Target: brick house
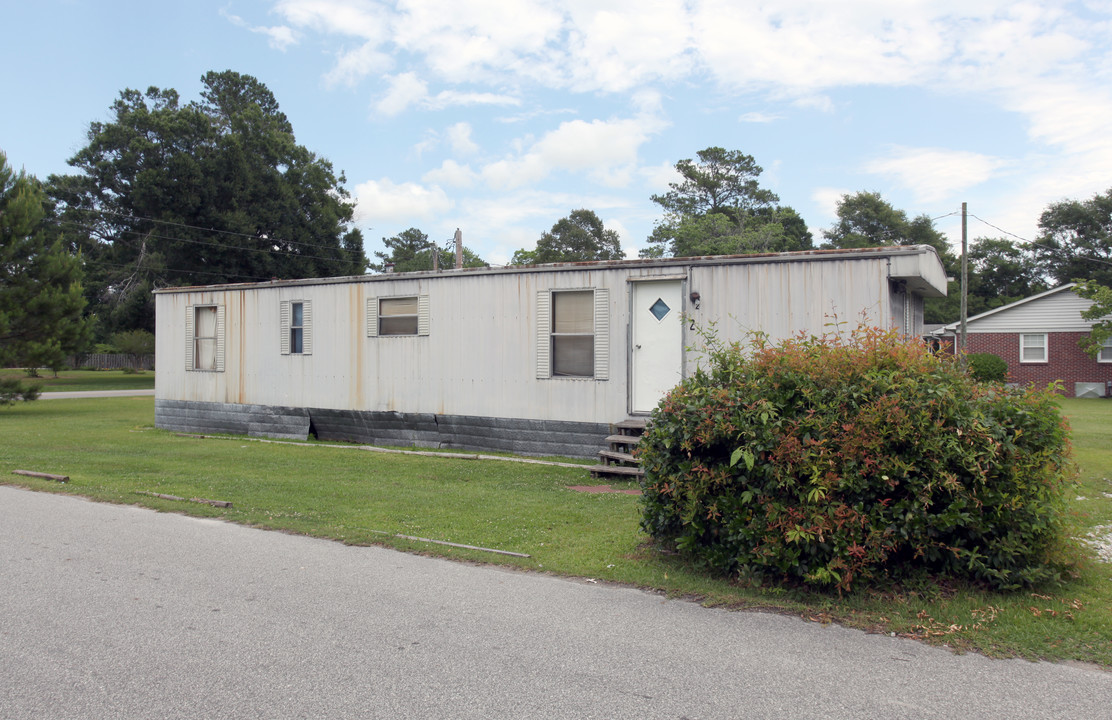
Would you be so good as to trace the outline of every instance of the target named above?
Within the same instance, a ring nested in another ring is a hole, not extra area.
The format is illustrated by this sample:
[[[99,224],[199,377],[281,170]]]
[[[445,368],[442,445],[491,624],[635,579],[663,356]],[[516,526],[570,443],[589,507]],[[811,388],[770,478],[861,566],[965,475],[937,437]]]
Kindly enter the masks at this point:
[[[1072,291],[1075,285],[1071,283],[980,314],[967,319],[967,348],[969,353],[993,353],[1007,362],[1010,382],[1043,386],[1056,380],[1062,381],[1062,392],[1070,397],[1112,397],[1112,341],[1107,341],[1096,360],[1081,349],[1079,341],[1088,336],[1094,322],[1082,319],[1081,313],[1093,304]],[[959,345],[960,322],[954,322],[937,330],[933,333],[954,347]]]

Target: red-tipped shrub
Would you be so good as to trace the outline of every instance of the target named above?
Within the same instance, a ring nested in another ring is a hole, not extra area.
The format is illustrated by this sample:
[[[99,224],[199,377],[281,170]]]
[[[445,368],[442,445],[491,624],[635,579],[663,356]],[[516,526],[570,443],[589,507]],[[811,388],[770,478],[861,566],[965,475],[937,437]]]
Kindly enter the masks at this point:
[[[661,402],[639,447],[644,470],[642,528],[716,571],[795,581],[811,587],[848,591],[860,583],[927,572],[983,581],[1000,589],[1044,582],[1057,574],[1047,555],[1059,536],[1064,488],[1073,475],[1067,426],[1058,411],[1053,390],[1014,390],[978,383],[948,359],[932,355],[922,343],[863,326],[847,336],[799,337],[774,345],[757,333],[747,343],[719,346],[710,338],[706,363]]]

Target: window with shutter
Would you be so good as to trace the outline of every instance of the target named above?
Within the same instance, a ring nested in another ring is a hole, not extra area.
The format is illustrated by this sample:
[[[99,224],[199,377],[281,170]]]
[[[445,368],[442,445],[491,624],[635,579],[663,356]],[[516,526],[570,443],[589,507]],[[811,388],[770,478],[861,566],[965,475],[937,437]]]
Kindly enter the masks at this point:
[[[280,305],[280,354],[311,354],[311,302],[300,301],[282,301]]]
[[[608,379],[609,355],[609,302],[608,291],[604,289],[539,291],[537,301],[537,378],[555,377]]]
[[[429,296],[425,295],[415,296],[387,297],[369,298],[367,302],[367,337],[400,336],[429,336],[431,327]]]

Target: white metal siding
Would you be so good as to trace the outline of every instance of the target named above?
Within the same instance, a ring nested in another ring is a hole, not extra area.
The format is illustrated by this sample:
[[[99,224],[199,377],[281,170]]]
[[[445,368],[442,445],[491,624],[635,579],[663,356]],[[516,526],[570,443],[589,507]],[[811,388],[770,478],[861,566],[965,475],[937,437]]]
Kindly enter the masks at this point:
[[[743,337],[745,330],[763,330],[774,338],[855,325],[863,309],[874,322],[888,323],[888,283],[884,257],[867,260],[743,263],[728,265],[638,265],[575,267],[548,272],[442,274],[363,279],[341,282],[227,287],[156,293],[159,370],[156,391],[158,398],[191,401],[616,423],[627,412],[629,277],[688,276],[687,290],[701,293],[701,310],[686,309],[701,327],[717,321],[719,337],[726,342]],[[550,378],[549,295],[553,290],[596,289],[596,375],[602,382],[573,378]],[[192,355],[189,309],[196,305],[220,306],[221,372],[187,372],[179,359]],[[377,337],[377,297],[427,297],[428,335]],[[298,299],[317,311],[311,315],[312,353],[292,363],[281,355],[281,305]],[[697,344],[699,339],[689,334],[684,341]]]
[[[826,332],[847,332],[863,319],[869,324],[891,327],[889,285],[885,264],[882,260],[869,260],[692,267],[687,291],[700,293],[700,309],[688,308],[688,313],[697,326],[705,329],[714,324],[720,340],[742,339],[748,331],[762,331],[775,340],[789,337],[803,331],[819,334]]]

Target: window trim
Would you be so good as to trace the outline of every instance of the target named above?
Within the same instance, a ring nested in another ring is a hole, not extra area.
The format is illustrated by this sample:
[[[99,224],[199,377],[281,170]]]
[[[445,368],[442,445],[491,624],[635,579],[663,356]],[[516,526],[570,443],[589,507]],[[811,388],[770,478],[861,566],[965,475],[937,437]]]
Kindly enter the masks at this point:
[[[311,300],[295,299],[293,300],[284,300],[280,302],[280,355],[312,355],[312,315]],[[300,352],[294,352],[292,348],[292,340],[293,330],[298,328],[292,324],[293,312],[293,306],[298,304],[302,305],[302,324],[300,328],[302,332],[302,348]]]
[[[186,334],[185,351],[186,355],[185,359],[186,371],[191,372],[224,372],[225,358],[225,306],[214,303],[199,303],[186,306],[185,336]],[[215,336],[198,337],[195,333],[196,327],[196,313],[198,309],[215,308],[216,312],[216,317],[214,330]],[[197,368],[197,341],[202,339],[214,339],[216,344],[213,368]]]
[[[429,336],[431,329],[430,302],[428,294],[406,294],[368,297],[366,301],[366,333],[368,337],[408,338]],[[406,299],[415,298],[417,302],[417,334],[380,334],[380,300]]]
[[[1049,363],[1049,339],[1047,333],[1019,333],[1019,358],[1021,364],[1045,364]],[[1025,344],[1025,339],[1029,337],[1041,337],[1042,341],[1041,345],[1042,353],[1042,359],[1028,359],[1025,352],[1029,347],[1033,348],[1035,346],[1029,346]]]
[[[609,288],[557,288],[537,291],[536,360],[536,379],[553,379],[579,381],[588,380],[605,381],[609,379],[610,329],[610,315]],[[561,292],[592,292],[593,328],[592,332],[594,361],[592,375],[554,375],[553,370],[553,339],[555,334],[552,328],[554,303],[553,296]]]
[[[1097,355],[1097,362],[1105,364],[1112,363],[1112,335],[1104,340],[1100,350]]]

